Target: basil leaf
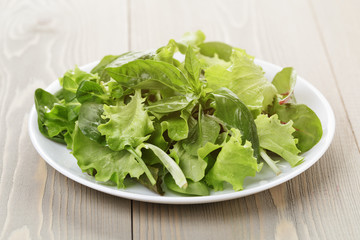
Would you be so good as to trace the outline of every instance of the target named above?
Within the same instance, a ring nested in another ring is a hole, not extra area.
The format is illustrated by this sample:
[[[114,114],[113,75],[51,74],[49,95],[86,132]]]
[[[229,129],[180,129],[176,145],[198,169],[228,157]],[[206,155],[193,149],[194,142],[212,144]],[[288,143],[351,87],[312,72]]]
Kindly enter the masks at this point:
[[[86,102],[81,105],[79,116],[78,119],[78,124],[79,128],[84,135],[85,136],[92,140],[97,142],[103,144],[105,140],[105,137],[101,135],[101,134],[98,129],[98,126],[105,123],[106,121],[101,117],[103,113],[103,104],[96,103],[92,102]]]
[[[211,93],[211,95],[214,100],[216,110],[214,114],[217,118],[221,120],[225,127],[229,129],[234,128],[239,129],[242,135],[243,143],[247,140],[250,141],[254,150],[254,155],[259,161],[260,157],[259,146],[259,141],[256,126],[253,117],[251,113],[244,103],[232,92],[228,89],[224,88],[221,88]]]
[[[145,108],[148,110],[152,112],[159,113],[169,113],[178,111],[183,109],[189,105],[190,101],[192,101],[193,100],[189,97],[181,95],[177,96],[175,96],[167,98],[164,98],[160,100],[153,103],[149,102],[149,105]]]
[[[188,80],[180,70],[174,66],[168,63],[164,62],[160,62],[152,60],[135,60],[119,67],[113,68],[105,68],[111,77],[121,84],[125,86],[130,88],[141,89],[163,89],[164,87],[168,87],[178,92],[183,94],[188,93],[190,89]]]
[[[77,100],[81,103],[88,102],[96,102],[100,103],[104,101],[108,100],[108,98],[104,93],[103,89],[102,88],[98,83],[86,80],[86,81],[81,82],[76,92],[76,96]]]

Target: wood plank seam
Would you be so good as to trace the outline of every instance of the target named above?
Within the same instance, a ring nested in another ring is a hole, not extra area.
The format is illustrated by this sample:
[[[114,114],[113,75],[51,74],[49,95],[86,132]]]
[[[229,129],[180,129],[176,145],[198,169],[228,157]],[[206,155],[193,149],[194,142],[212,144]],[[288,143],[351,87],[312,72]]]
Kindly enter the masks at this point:
[[[352,135],[355,141],[356,146],[359,153],[360,153],[360,147],[357,139],[355,134],[353,126],[350,120],[349,114],[345,105],[345,103],[339,87],[338,80],[336,75],[334,69],[327,46],[325,41],[324,36],[321,30],[318,18],[317,17],[314,7],[310,0],[308,0],[309,7],[316,26],[316,28],[318,32],[320,41],[321,41],[324,52],[331,71],[331,75],[332,75],[335,81],[336,89],[339,95],[341,101],[341,105],[342,105],[345,112],[346,118],[349,125],[351,129]]]

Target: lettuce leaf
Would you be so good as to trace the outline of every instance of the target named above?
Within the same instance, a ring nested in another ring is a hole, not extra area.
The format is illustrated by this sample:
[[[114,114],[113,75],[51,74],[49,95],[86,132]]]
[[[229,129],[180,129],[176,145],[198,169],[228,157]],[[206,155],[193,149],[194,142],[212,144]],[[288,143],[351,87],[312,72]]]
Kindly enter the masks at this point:
[[[260,171],[261,166],[257,164],[257,159],[253,155],[253,150],[249,141],[246,141],[245,144],[242,144],[241,134],[239,130],[235,128],[231,129],[232,135],[229,140],[229,141],[224,144],[218,156],[214,165],[205,177],[206,182],[213,187],[215,191],[223,190],[223,183],[224,181],[232,184],[234,190],[238,191],[243,189],[243,185],[244,179],[248,176],[255,176],[256,172]]]
[[[282,122],[289,122],[290,120],[293,122],[293,126],[296,130],[293,134],[294,137],[298,139],[297,146],[301,152],[305,152],[309,150],[319,142],[323,134],[322,127],[320,120],[314,112],[307,106],[303,104],[296,104],[290,103],[281,105],[276,102],[271,113],[273,114],[277,114]]]
[[[149,138],[149,134],[154,131],[153,123],[151,119],[148,115],[143,105],[144,99],[141,98],[141,94],[140,90],[137,90],[131,100],[128,104],[124,106],[120,105],[112,106],[104,105],[104,117],[110,120],[107,123],[99,125],[98,129],[101,134],[106,136],[106,140],[109,146],[113,150],[118,151],[122,150],[127,146],[136,147]]]
[[[95,174],[95,180],[105,182],[110,180],[116,183],[119,188],[125,188],[124,181],[125,177],[129,174],[131,177],[138,178],[144,173],[144,171],[140,164],[135,160],[134,156],[125,150],[119,151],[114,151],[109,148],[89,139],[83,135],[79,128],[76,125],[74,133],[74,139],[72,149],[73,149],[72,153],[77,160],[79,166],[83,172],[91,172]]]
[[[295,146],[298,140],[294,138],[292,134],[296,131],[292,126],[292,121],[287,122],[289,123],[283,124],[281,123],[276,114],[271,116],[270,118],[266,115],[260,114],[255,120],[258,131],[260,146],[262,148],[273,152],[279,155],[287,161],[293,167],[298,165],[302,163],[304,158],[298,155],[301,151]]]
[[[276,88],[281,98],[279,101],[280,105],[284,104],[290,101],[293,97],[293,93],[296,82],[297,75],[295,70],[291,67],[286,67],[276,74],[272,82],[272,83]]]
[[[214,65],[205,70],[205,77],[208,83],[208,87],[213,90],[223,87],[229,88],[233,92],[243,101],[250,110],[258,110],[263,109],[271,103],[276,93],[276,89],[265,77],[262,68],[254,63],[253,59],[247,55],[245,51],[234,50],[231,57],[232,65],[227,69],[220,65]]]
[[[190,180],[188,180],[188,184],[187,188],[181,188],[176,184],[174,180],[170,174],[166,174],[164,178],[164,181],[168,189],[169,189],[175,192],[187,195],[198,196],[206,196],[210,194],[210,192],[206,184],[202,182],[194,182]]]

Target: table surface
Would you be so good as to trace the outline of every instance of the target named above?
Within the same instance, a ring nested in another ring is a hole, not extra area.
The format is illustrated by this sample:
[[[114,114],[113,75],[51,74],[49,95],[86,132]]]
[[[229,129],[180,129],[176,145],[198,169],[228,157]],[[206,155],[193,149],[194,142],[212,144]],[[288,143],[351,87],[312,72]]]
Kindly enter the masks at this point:
[[[162,0],[150,1],[142,0],[128,1],[110,0],[106,1],[86,0],[46,1],[0,0],[0,239],[237,239],[358,239],[360,218],[360,156],[359,152],[360,130],[359,92],[360,88],[360,2],[356,0],[343,1],[339,0],[296,1],[280,0],[241,1],[237,0],[217,1],[170,1]],[[199,205],[166,205],[146,203],[119,198],[90,189],[65,177],[46,164],[31,144],[27,126],[34,90],[48,85],[70,68],[100,59],[103,55],[120,53],[130,50],[142,50],[165,45],[170,38],[179,38],[186,31],[204,30],[208,40],[219,40],[246,49],[250,54],[281,66],[293,66],[299,74],[313,84],[324,94],[334,109],[336,120],[336,132],[331,146],[322,158],[308,170],[292,180],[264,192],[231,201]]]

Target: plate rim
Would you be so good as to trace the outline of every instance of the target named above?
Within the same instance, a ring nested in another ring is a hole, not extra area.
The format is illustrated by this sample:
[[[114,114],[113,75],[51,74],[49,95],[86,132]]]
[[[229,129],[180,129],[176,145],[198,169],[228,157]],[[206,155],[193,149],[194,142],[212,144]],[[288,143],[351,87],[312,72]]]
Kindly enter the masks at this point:
[[[133,200],[152,203],[169,204],[198,204],[218,202],[235,199],[255,194],[272,188],[288,181],[304,172],[318,161],[328,149],[333,139],[335,132],[335,116],[330,104],[321,92],[306,80],[299,76],[298,76],[297,81],[299,80],[314,92],[321,101],[322,105],[324,106],[328,122],[326,126],[327,130],[327,134],[322,136],[324,139],[323,147],[318,150],[310,160],[305,161],[297,167],[297,169],[282,177],[261,185],[235,192],[206,196],[155,196],[139,194],[126,191],[126,189],[117,189],[117,191],[99,183],[95,183],[75,175],[70,172],[64,167],[59,164],[46,154],[44,150],[37,141],[35,135],[35,131],[39,131],[36,123],[35,129],[33,123],[38,121],[34,103],[31,109],[28,122],[28,129],[31,141],[33,145],[42,158],[53,168],[65,176],[83,185],[96,190],[102,192],[115,196]],[[254,59],[256,63],[262,66],[267,65],[275,69],[278,71],[282,69],[280,66],[258,59]],[[80,69],[87,68],[99,62],[100,61],[95,61],[80,67]],[[46,90],[53,87],[58,84],[57,80],[46,87]]]

